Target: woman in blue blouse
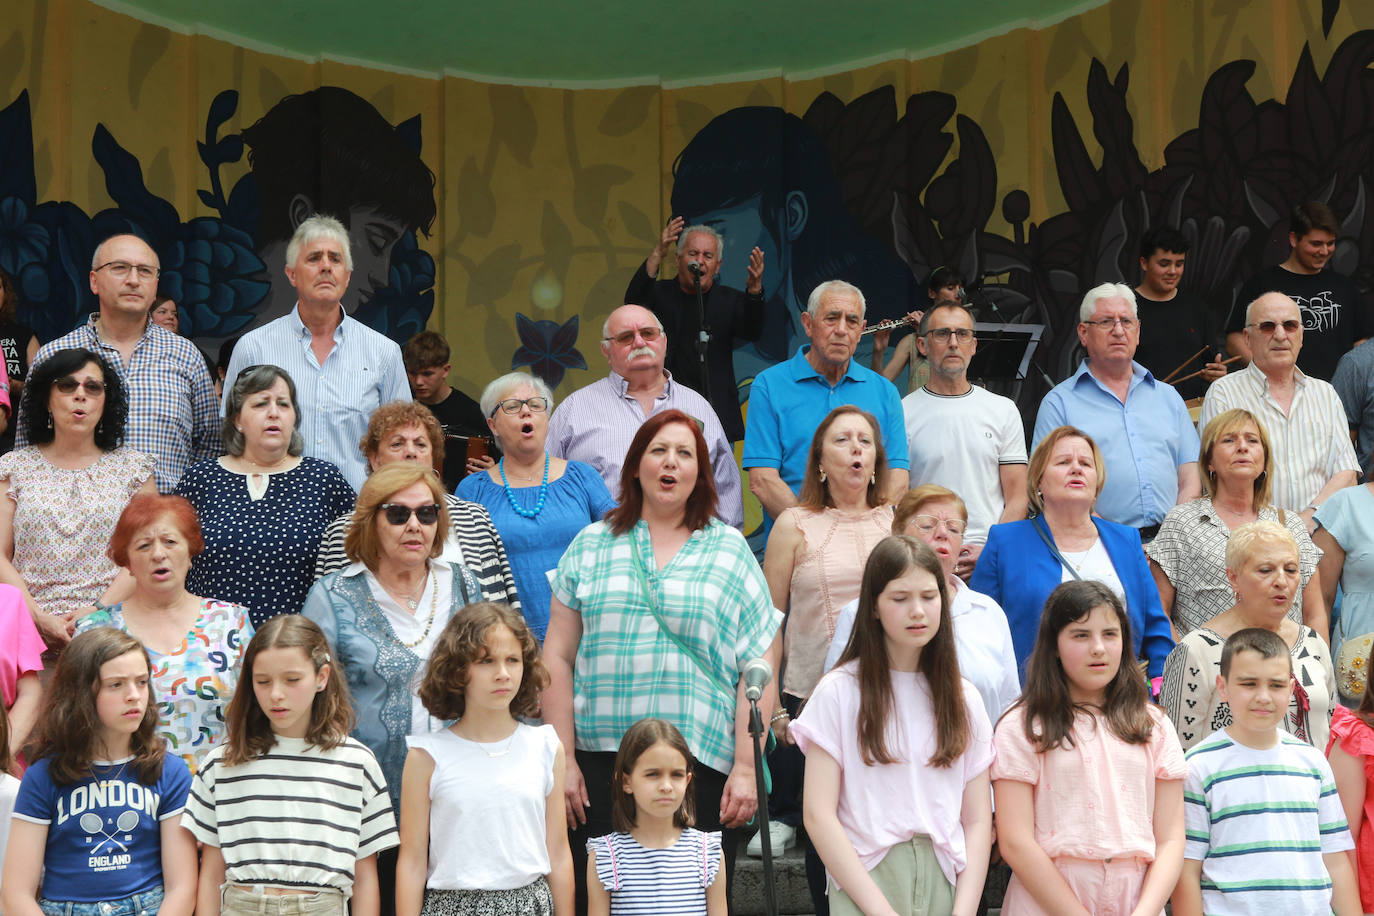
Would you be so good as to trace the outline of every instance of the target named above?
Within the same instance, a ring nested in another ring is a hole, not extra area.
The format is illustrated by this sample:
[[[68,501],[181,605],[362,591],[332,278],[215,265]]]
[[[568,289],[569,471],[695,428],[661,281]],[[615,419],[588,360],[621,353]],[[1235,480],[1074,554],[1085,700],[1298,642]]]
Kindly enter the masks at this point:
[[[1092,515],[1093,507],[1106,478],[1101,455],[1091,437],[1074,427],[1062,426],[1052,430],[1036,448],[1029,462],[1027,488],[1033,518],[992,526],[968,586],[993,598],[1006,612],[1018,665],[1023,669],[1035,641],[1042,608],[1050,592],[1061,583],[1081,578],[1099,580],[1122,599],[1130,616],[1134,657],[1147,659],[1150,677],[1161,676],[1165,660],[1174,645],[1170,623],[1164,612],[1136,530]]]
[[[468,475],[455,491],[460,498],[482,504],[488,511],[506,548],[525,618],[542,644],[548,622],[550,599],[549,572],[553,570],[574,536],[589,524],[603,517],[616,504],[597,471],[588,464],[549,456],[545,449],[549,415],[554,405],[551,391],[540,378],[514,371],[487,384],[479,404],[503,452],[502,459],[488,470]]]

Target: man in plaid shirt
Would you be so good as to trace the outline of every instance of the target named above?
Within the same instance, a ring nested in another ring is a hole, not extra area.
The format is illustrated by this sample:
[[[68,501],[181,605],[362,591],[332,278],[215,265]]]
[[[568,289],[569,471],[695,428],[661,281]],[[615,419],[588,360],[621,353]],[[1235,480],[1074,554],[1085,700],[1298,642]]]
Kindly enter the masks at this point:
[[[220,455],[219,414],[213,384],[203,357],[190,341],[149,321],[149,308],[156,294],[160,263],[156,253],[140,238],[128,234],[112,236],[96,247],[89,283],[99,302],[99,310],[75,330],[40,347],[29,373],[57,350],[80,347],[102,355],[119,372],[129,393],[129,410],[125,446],[155,456],[158,491],[170,492],[190,464]],[[15,448],[27,446],[20,405]]]

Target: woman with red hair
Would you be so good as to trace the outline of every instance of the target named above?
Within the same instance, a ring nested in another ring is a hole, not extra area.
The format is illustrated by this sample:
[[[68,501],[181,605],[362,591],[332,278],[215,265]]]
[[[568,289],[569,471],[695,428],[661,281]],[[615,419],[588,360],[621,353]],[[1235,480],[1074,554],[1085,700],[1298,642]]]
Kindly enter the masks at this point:
[[[108,548],[109,559],[132,574],[133,593],[121,603],[101,609],[77,620],[77,633],[103,625],[120,629],[139,639],[146,646],[151,663],[153,701],[158,709],[159,731],[170,752],[181,756],[194,774],[199,756],[226,738],[224,711],[237,684],[241,654],[254,632],[245,606],[191,594],[184,583],[192,561],[205,547],[196,511],[184,497],[171,495],[137,495],[129,502],[118,520]]]
[[[699,829],[741,828],[757,811],[752,747],[747,732],[748,707],[740,674],[756,656],[776,662],[775,639],[782,617],[772,606],[766,580],[741,534],[715,518],[716,496],[710,457],[697,420],[678,410],[667,410],[646,419],[631,443],[621,473],[619,506],[574,536],[555,573],[543,658],[552,678],[543,698],[543,719],[557,730],[567,757],[565,789],[579,898],[585,899],[586,839],[611,833],[611,778],[621,737],[632,724],[645,717],[665,718],[685,736],[696,762],[692,782]],[[727,888],[736,845],[727,833],[726,840]],[[772,709],[776,695],[770,684],[761,699],[761,708]]]

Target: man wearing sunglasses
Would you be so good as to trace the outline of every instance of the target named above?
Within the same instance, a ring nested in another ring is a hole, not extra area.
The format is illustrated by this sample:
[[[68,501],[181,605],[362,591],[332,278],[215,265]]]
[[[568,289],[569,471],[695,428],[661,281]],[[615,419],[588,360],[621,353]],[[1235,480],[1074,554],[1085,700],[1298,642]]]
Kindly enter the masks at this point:
[[[677,381],[663,366],[669,342],[657,317],[643,306],[628,304],[616,309],[603,325],[601,348],[611,367],[609,375],[572,393],[559,404],[549,419],[546,449],[551,456],[590,463],[602,477],[613,497],[618,498],[623,460],[640,425],[652,415],[671,409],[680,409],[698,421],[707,444],[718,496],[718,517],[738,529],[743,527],[742,482],[732,447],[713,408],[700,394]]]
[[[1286,261],[1263,269],[1241,287],[1227,323],[1227,346],[1230,353],[1250,359],[1245,324],[1246,307],[1266,292],[1279,292],[1291,298],[1298,306],[1305,339],[1297,366],[1306,376],[1331,380],[1340,357],[1361,341],[1374,335],[1374,315],[1361,299],[1353,281],[1330,266],[1336,258],[1341,225],[1331,208],[1318,200],[1296,204],[1290,215],[1288,241],[1291,249]],[[1347,259],[1347,270],[1355,267],[1353,259]]]
[[[937,484],[959,494],[967,510],[967,527],[952,571],[967,582],[992,524],[1025,519],[1028,500],[1026,491],[1027,455],[1022,419],[1014,401],[971,384],[967,378],[968,366],[977,347],[972,313],[962,303],[945,301],[936,305],[924,316],[915,336],[917,352],[928,362],[929,376],[924,384],[902,399],[910,464],[910,485]]]
[[[218,407],[211,378],[203,356],[190,341],[150,321],[149,308],[157,293],[160,264],[157,254],[141,238],[126,234],[109,237],[96,248],[89,273],[90,287],[98,300],[98,309],[82,326],[40,348],[29,371],[61,349],[84,348],[103,355],[119,372],[127,387],[129,403],[125,445],[155,457],[157,489],[170,493],[189,465],[221,454]],[[16,448],[28,445],[22,418],[17,424]]]
[[[756,245],[749,255],[744,292],[719,283],[719,273],[723,265],[722,236],[709,225],[686,226],[682,216],[672,217],[652,251],[633,276],[625,292],[625,302],[644,305],[660,319],[672,344],[665,353],[665,367],[679,382],[696,391],[705,392],[731,442],[744,438],[744,426],[739,405],[733,354],[738,341],[757,341],[764,327],[765,307],[762,279],[765,255]],[[702,324],[692,265],[699,280],[708,335],[707,362],[708,386],[703,381],[698,345]],[[676,278],[654,280],[672,244],[676,243]]]
[[[1273,451],[1274,476],[1270,490],[1272,503],[1279,508],[1301,513],[1311,531],[1313,514],[1323,501],[1338,490],[1354,484],[1359,468],[1349,434],[1345,411],[1334,388],[1328,382],[1305,374],[1298,366],[1305,333],[1298,303],[1284,294],[1271,292],[1263,295],[1247,306],[1243,330],[1246,347],[1252,356],[1250,365],[1213,383],[1204,400],[1199,425],[1205,427],[1214,417],[1232,408],[1245,408],[1260,420],[1268,434]]]
[[[1092,437],[1102,453],[1106,480],[1095,509],[1105,519],[1139,529],[1144,542],[1152,540],[1170,507],[1202,495],[1197,463],[1200,444],[1197,431],[1180,395],[1133,359],[1141,337],[1134,290],[1121,283],[1106,283],[1089,290],[1081,303],[1078,336],[1087,356],[1076,372],[1046,395],[1037,414],[1032,449],[1054,429],[1064,425],[1076,426]]]

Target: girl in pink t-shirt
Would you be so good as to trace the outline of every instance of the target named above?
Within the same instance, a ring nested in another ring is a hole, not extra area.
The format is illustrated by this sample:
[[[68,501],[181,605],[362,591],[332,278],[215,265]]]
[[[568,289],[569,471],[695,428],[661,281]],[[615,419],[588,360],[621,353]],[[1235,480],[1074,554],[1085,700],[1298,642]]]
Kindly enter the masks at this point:
[[[1161,914],[1181,872],[1184,847],[1183,779],[1187,772],[1178,739],[1166,717],[1151,704],[1144,677],[1134,664],[1123,664],[1123,647],[1132,646],[1129,619],[1115,595],[1098,581],[1080,580],[1061,585],[1049,595],[1042,613],[1037,640],[1028,662],[1024,694],[999,720],[995,736],[997,758],[993,771],[999,850],[1014,872],[1002,909],[1003,916],[1084,916],[1107,912],[1145,916]]]
[[[980,901],[992,841],[988,769],[992,761],[991,727],[976,689],[960,677],[953,632],[947,618],[950,599],[940,561],[926,544],[910,536],[890,536],[877,543],[865,565],[854,629],[837,666],[820,681],[790,731],[807,758],[803,807],[805,827],[829,874],[831,914],[974,913]]]
[[[1353,712],[1339,705],[1334,710],[1326,752],[1356,848],[1355,852],[1361,902],[1365,913],[1374,912],[1374,829],[1371,825],[1371,816],[1374,812],[1374,724],[1374,694],[1367,683],[1359,708]],[[1373,651],[1365,661],[1365,673],[1374,661]]]

